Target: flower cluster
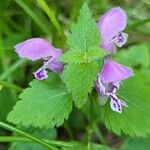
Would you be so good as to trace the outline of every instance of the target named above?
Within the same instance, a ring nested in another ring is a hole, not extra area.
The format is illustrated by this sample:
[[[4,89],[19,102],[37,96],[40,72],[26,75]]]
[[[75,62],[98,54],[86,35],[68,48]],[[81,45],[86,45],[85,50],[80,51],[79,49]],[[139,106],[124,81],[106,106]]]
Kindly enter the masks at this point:
[[[121,7],[117,7],[112,9],[106,13],[101,17],[100,18],[98,22],[98,26],[101,34],[101,37],[102,41],[100,47],[110,52],[110,54],[104,58],[104,62],[103,67],[101,71],[98,75],[98,77],[96,83],[96,89],[99,94],[102,98],[100,98],[104,101],[106,101],[106,99],[110,98],[110,106],[113,111],[120,113],[122,112],[122,106],[128,107],[128,106],[124,101],[119,99],[116,94],[117,90],[119,90],[120,85],[121,81],[130,77],[133,76],[133,72],[131,68],[127,67],[116,62],[112,60],[112,56],[115,52],[116,48],[115,46],[121,47],[126,43],[128,36],[127,34],[123,32],[126,26],[127,20],[127,16],[123,9],[119,8]]]
[[[128,36],[127,34],[122,31],[126,28],[127,16],[126,14],[121,8],[117,7],[112,9],[106,13],[101,17],[100,18],[98,22],[98,27],[100,31],[102,41],[100,47],[110,52],[110,54],[104,58],[104,62],[103,67],[101,71],[98,75],[96,83],[96,89],[99,94],[102,98],[100,99],[105,99],[104,101],[109,98],[110,98],[110,106],[113,111],[121,113],[122,111],[122,106],[128,107],[128,106],[124,101],[119,99],[116,94],[117,90],[119,90],[119,88],[121,81],[133,75],[133,70],[128,67],[122,65],[112,60],[112,56],[115,52],[116,48],[116,46],[121,47],[126,43]],[[35,72],[34,73],[35,78],[39,80],[43,80],[47,78],[48,76],[47,69],[49,69],[57,73],[61,73],[63,70],[63,63],[58,60],[59,58],[62,54],[62,50],[57,48],[54,48],[50,42],[44,39],[40,38],[33,38],[25,41],[16,45],[15,47],[16,51],[21,58],[26,58],[33,61],[41,59],[43,60],[43,65]]]

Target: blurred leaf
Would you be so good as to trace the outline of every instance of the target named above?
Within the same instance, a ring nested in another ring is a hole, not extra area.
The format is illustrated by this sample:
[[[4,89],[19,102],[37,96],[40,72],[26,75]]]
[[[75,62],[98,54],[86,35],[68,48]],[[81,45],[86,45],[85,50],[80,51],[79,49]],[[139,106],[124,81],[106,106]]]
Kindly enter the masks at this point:
[[[0,84],[0,92],[2,90],[3,86],[4,85]]]
[[[149,150],[150,148],[150,137],[149,136],[146,138],[137,138],[139,137],[133,138],[129,138],[126,140],[125,141],[121,147],[120,150]]]
[[[38,14],[34,12],[36,11],[32,10],[33,9],[29,7],[31,6],[27,6],[29,5],[24,1],[16,0],[14,1],[23,8],[36,23],[42,30],[46,35],[51,35],[51,32],[50,31],[44,23],[43,20],[38,16],[40,15],[36,15]]]
[[[120,88],[119,93],[119,97],[124,100],[128,102],[127,103],[129,107],[127,108],[123,107],[123,112],[120,114],[115,112],[111,110],[109,105],[107,102],[107,104],[102,110],[102,117],[108,129],[110,129],[115,132],[115,133],[120,135],[122,132],[126,134],[132,135],[142,136],[146,136],[149,132],[150,134],[150,111],[149,113],[150,107],[150,87],[147,83],[150,78],[145,78],[145,76],[138,72],[136,72],[135,76],[131,78],[124,82],[124,83]]]
[[[24,129],[23,127],[23,129],[27,132],[39,138],[51,140],[49,139],[56,139],[57,134],[55,129],[54,128],[52,129],[47,129],[43,130],[43,128],[41,131],[41,129],[29,127],[29,128]],[[12,142],[14,143],[10,146],[9,150],[47,150],[47,149],[40,145],[35,143],[29,142]]]
[[[11,94],[10,90],[4,88],[0,90],[0,121],[5,121],[6,119],[7,114],[9,113],[14,104],[12,95]]]
[[[78,132],[82,130],[83,131],[87,129],[85,128],[87,124],[87,122],[85,114],[80,111],[77,107],[74,107],[73,111],[71,113],[67,122],[69,125],[69,126],[73,128],[73,130],[71,130],[75,133]]]
[[[70,94],[66,89],[65,85],[61,82],[58,76],[54,74],[50,74],[50,79],[48,79],[44,81],[35,80],[30,83],[30,87],[24,90],[20,97],[21,100],[16,104],[13,110],[9,113],[8,118],[9,121],[16,124],[21,124],[25,126],[30,125],[35,126],[33,127],[47,128],[51,128],[56,125],[56,126],[60,126],[64,121],[64,119],[67,119],[72,109],[72,100]]]
[[[118,61],[119,62],[128,66],[132,67],[137,65],[141,65],[142,67],[147,68],[150,66],[150,55],[149,48],[147,44],[138,44],[140,45],[136,45],[129,47],[127,51],[124,50],[118,53],[116,57],[116,58]]]

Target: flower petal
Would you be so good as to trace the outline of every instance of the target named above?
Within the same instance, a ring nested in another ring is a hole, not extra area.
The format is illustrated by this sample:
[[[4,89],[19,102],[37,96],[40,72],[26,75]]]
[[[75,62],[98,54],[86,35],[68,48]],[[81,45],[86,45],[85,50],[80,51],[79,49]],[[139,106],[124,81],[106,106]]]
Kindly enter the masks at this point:
[[[105,83],[108,83],[120,81],[128,78],[134,75],[134,74],[131,68],[127,67],[116,62],[111,60],[109,60],[104,63],[101,73],[100,74],[100,76],[101,80]]]
[[[110,105],[111,109],[116,112],[121,113],[122,113],[122,106],[120,102],[119,101],[119,100],[111,98]]]
[[[23,42],[16,45],[15,47],[16,51],[21,58],[26,58],[34,61],[35,60],[50,56],[55,55],[57,55],[54,53],[57,53],[57,49],[53,47],[51,43],[44,39],[40,38],[33,38],[29,39]]]
[[[114,43],[110,43],[102,41],[101,46],[100,47],[105,50],[107,50],[113,52],[114,48]]]
[[[59,62],[57,59],[53,59],[55,60],[49,61],[51,62],[47,64],[47,68],[51,70],[56,73],[61,73],[63,71],[63,67],[64,67],[63,63]]]
[[[95,87],[99,95],[104,96],[106,96],[106,88],[102,83],[100,80],[101,80],[99,76],[98,75],[98,79],[95,84]]]
[[[48,75],[46,70],[44,70],[46,69],[42,67],[40,68],[35,72],[34,73],[35,78],[39,80],[43,80],[48,78]]]
[[[124,30],[126,26],[127,20],[127,16],[125,12],[122,8],[118,7],[114,7],[116,8],[113,8],[107,12],[101,17],[100,18],[98,22],[98,26],[100,31],[102,40],[104,43],[108,42],[116,35],[120,32]]]

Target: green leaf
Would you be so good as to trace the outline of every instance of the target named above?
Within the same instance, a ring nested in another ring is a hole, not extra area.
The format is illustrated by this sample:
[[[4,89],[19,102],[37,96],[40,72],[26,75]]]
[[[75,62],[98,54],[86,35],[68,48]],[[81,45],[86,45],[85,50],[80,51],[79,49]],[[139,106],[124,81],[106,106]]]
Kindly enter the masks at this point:
[[[103,50],[98,47],[99,48],[92,48],[87,51],[88,52],[77,51],[75,50],[69,51],[65,53],[61,56],[60,60],[65,63],[73,63],[77,64],[82,63],[86,63],[96,60],[100,59],[107,54],[107,52]]]
[[[24,90],[20,97],[21,100],[16,104],[12,112],[10,112],[7,119],[11,122],[17,124],[21,124],[25,126],[30,125],[35,126],[33,127],[48,128],[55,126],[60,126],[64,121],[64,119],[67,119],[70,112],[71,112],[72,108],[72,101],[70,93],[67,91],[65,86],[61,81],[58,76],[54,75],[56,74],[50,74],[50,79],[43,81],[41,81],[35,80],[30,83],[30,87]]]
[[[25,129],[23,129],[27,132],[39,138],[50,140],[50,139],[53,140],[51,139],[56,139],[57,135],[56,130],[55,128],[51,129],[44,129],[46,130],[41,129],[43,130],[39,129],[30,127]],[[45,150],[47,149],[42,146],[36,143],[28,142],[13,142],[10,147],[9,150]]]
[[[135,76],[125,81],[120,88],[119,93],[119,97],[127,102],[127,103],[129,107],[127,108],[123,107],[123,111],[121,114],[114,112],[110,109],[109,102],[107,104],[103,109],[102,112],[102,117],[108,129],[110,129],[116,133],[120,135],[123,132],[130,135],[135,136],[135,135],[140,136],[146,136],[149,132],[150,134],[150,111],[149,113],[150,107],[150,86],[146,83],[150,83],[150,79],[146,78],[143,74],[136,72]]]
[[[149,136],[145,138],[138,137],[132,138],[127,138],[121,147],[120,150],[149,150],[150,148],[150,137]]]
[[[73,100],[74,100],[77,107],[81,108],[86,101],[88,96],[88,93],[92,92],[92,88],[94,85],[94,81],[96,80],[97,74],[100,68],[98,64],[95,62],[89,62],[91,63],[74,64],[68,64],[65,69],[62,76],[63,76],[63,79],[66,85],[68,90],[72,93]]]
[[[68,36],[67,39],[67,43],[69,50],[73,50],[82,51],[84,52],[93,47],[99,47],[100,43],[100,36],[99,31],[96,24],[94,19],[93,19],[89,9],[87,3],[84,3],[83,7],[81,8],[80,15],[78,18],[77,23],[73,25],[71,32]]]
[[[125,50],[120,52],[121,53],[118,53],[116,58],[118,61],[119,62],[128,66],[132,67],[137,65],[141,65],[142,67],[147,68],[150,66],[150,57],[149,48],[147,44],[137,44],[139,45],[135,45],[130,47],[129,48],[126,52]]]
[[[96,79],[97,74],[100,70],[100,64],[97,63],[102,61],[97,61],[98,59],[102,60],[101,58],[107,53],[99,48],[100,40],[99,30],[98,29],[94,19],[93,19],[87,4],[88,3],[84,3],[83,7],[81,8],[80,15],[76,24],[73,25],[71,32],[68,37],[67,40],[68,47],[70,51],[66,52],[61,58],[61,59],[64,63],[68,63],[68,65],[66,65],[62,76],[67,88],[72,94],[73,100],[75,101],[75,105],[80,108],[83,106],[87,99],[89,93],[92,91],[92,87],[94,86],[94,82]]]

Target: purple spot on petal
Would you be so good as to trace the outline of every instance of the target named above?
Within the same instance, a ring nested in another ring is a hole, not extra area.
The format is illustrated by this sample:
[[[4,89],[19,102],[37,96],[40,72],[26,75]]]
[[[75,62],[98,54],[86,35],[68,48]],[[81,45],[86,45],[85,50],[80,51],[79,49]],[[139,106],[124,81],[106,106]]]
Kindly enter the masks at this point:
[[[127,42],[128,36],[128,34],[122,32],[120,33],[116,36],[115,44],[119,47],[121,47]]]
[[[114,102],[113,104],[116,109],[116,104]]]
[[[44,80],[44,79],[48,78],[47,72],[44,67],[43,69],[41,66],[41,68],[37,70],[34,74],[35,78],[37,78],[39,80]]]

